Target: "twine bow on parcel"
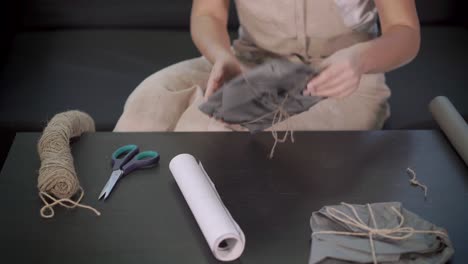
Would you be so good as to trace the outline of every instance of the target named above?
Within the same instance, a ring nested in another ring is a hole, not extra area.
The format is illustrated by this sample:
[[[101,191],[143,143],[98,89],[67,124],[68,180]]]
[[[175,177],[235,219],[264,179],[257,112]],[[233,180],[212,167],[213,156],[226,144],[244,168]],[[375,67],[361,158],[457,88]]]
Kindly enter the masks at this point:
[[[94,120],[87,114],[79,111],[68,111],[54,116],[45,128],[37,146],[41,162],[38,179],[39,196],[44,204],[40,211],[41,216],[45,218],[52,218],[54,215],[54,206],[59,205],[69,208],[81,207],[93,211],[96,215],[100,215],[100,212],[90,206],[80,204],[84,195],[84,191],[79,182],[73,163],[73,158],[70,147],[70,139],[79,136],[85,132],[95,132]]]
[[[398,217],[399,221],[398,225],[392,228],[379,228],[371,205],[367,203],[367,207],[373,226],[368,225],[361,219],[354,206],[346,203],[341,203],[351,211],[353,215],[348,214],[338,209],[331,207],[326,207],[325,212],[331,217],[339,223],[358,229],[360,231],[337,231],[333,230],[315,231],[312,234],[313,236],[321,234],[368,237],[370,246],[373,263],[377,264],[377,257],[374,242],[374,238],[378,236],[390,240],[405,240],[416,234],[433,234],[445,237],[449,237],[446,232],[434,230],[417,230],[412,227],[407,226],[403,226],[405,222],[405,217],[393,206],[390,207],[392,212]]]

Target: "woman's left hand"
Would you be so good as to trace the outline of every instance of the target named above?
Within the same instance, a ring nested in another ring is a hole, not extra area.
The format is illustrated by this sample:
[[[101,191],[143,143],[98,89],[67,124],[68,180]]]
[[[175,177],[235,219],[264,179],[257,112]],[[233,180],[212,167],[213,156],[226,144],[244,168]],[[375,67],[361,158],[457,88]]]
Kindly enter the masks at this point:
[[[322,62],[321,67],[323,70],[314,78],[309,82],[305,91],[304,90],[304,95],[309,95],[325,97],[343,98],[350,95],[358,89],[361,77],[363,73],[360,57],[360,53],[358,47],[350,47],[336,52]]]

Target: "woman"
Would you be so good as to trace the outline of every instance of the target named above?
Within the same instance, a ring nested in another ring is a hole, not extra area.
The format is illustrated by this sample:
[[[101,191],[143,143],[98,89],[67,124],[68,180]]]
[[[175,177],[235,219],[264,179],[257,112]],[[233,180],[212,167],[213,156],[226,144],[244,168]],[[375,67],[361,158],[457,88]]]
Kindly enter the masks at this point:
[[[321,69],[321,73],[310,81],[304,91],[305,95],[328,97],[306,111],[278,124],[276,129],[284,129],[286,122],[297,130],[364,130],[381,128],[389,115],[388,99],[391,93],[385,83],[384,73],[410,62],[418,53],[420,42],[420,29],[414,0],[235,0],[240,22],[239,38],[231,45],[227,29],[229,0],[193,0],[191,20],[191,32],[193,41],[204,57],[181,62],[164,69],[147,78],[128,98],[122,115],[114,131],[196,131],[231,130],[230,126],[206,116],[197,107],[227,80],[270,58],[281,57],[300,63],[306,63]],[[380,22],[381,33],[378,37],[377,17]]]

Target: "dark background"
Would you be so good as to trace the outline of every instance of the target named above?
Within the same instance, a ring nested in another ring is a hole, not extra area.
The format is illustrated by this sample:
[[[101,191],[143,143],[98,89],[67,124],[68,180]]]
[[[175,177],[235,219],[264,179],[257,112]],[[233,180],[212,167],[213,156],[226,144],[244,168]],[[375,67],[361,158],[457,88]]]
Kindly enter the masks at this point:
[[[98,1],[84,0],[65,1],[61,0],[7,0],[0,3],[0,27],[2,38],[0,49],[0,167],[16,131],[41,131],[48,120],[56,113],[71,109],[78,109],[88,112],[95,120],[99,131],[111,131],[120,114],[127,96],[147,76],[178,61],[200,56],[192,43],[189,32],[189,19],[191,0],[102,0]],[[419,56],[410,64],[387,75],[387,81],[393,93],[391,100],[392,116],[385,125],[385,129],[425,129],[437,127],[426,108],[433,96],[447,95],[464,116],[468,116],[468,81],[467,77],[468,59],[468,22],[466,17],[467,3],[461,0],[418,0],[417,4],[422,26],[422,46]],[[230,27],[232,35],[236,35],[237,22],[234,8],[231,8]]]

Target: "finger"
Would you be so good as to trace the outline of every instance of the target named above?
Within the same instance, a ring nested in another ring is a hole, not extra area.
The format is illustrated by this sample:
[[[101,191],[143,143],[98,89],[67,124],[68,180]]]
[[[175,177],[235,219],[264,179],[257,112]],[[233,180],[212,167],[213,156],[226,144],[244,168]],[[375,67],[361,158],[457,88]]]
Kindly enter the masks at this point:
[[[209,96],[211,96],[213,90],[214,82],[212,78],[210,78],[207,83],[207,86],[204,96],[205,101]]]
[[[214,93],[219,87],[222,80],[222,75],[220,72],[222,71],[217,71],[213,70],[207,83],[207,88],[205,94],[205,99],[206,99]]]
[[[315,89],[310,93],[312,94],[331,89],[344,83],[349,82],[350,78],[347,74],[341,74],[332,79],[327,82],[322,84],[322,85],[312,87]]]
[[[329,81],[318,86],[314,86],[312,85],[307,87],[305,93],[304,91],[304,95],[316,95],[316,93],[322,91],[327,90],[340,85],[348,81],[350,78],[349,74],[344,73],[342,73],[337,76]]]
[[[342,72],[337,76],[333,79],[332,79],[327,82],[322,84],[314,87],[316,92],[327,90],[344,83],[352,84],[353,85],[358,83],[357,79],[352,73],[348,72]]]
[[[350,84],[343,83],[330,89],[322,91],[316,93],[317,96],[328,97],[335,97],[340,94],[347,90],[347,89],[351,89],[352,86],[348,85]]]
[[[314,88],[323,84],[334,78],[340,73],[341,69],[342,68],[331,66],[324,70],[316,77],[312,79],[309,83],[307,87],[313,90]]]
[[[215,80],[211,82],[209,86],[207,86],[207,89],[205,93],[205,99],[207,99],[216,92],[216,91],[219,87],[220,85],[218,81]]]

